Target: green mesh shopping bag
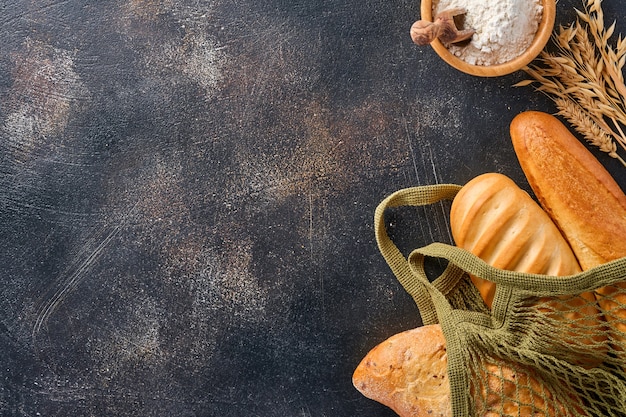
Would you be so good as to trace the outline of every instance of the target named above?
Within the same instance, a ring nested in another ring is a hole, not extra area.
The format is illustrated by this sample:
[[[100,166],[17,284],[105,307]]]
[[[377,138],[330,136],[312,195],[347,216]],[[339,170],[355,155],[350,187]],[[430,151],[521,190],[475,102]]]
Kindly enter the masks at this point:
[[[454,416],[626,416],[626,322],[621,318],[626,316],[626,257],[572,276],[560,277],[520,273],[493,268],[474,255],[458,247],[436,242],[415,250],[406,258],[387,234],[385,212],[392,207],[429,205],[444,200],[452,200],[461,187],[457,185],[435,185],[405,189],[392,194],[379,205],[375,213],[375,231],[379,249],[393,272],[405,289],[415,300],[424,324],[440,324],[447,343],[449,381],[451,386],[451,403]],[[487,307],[469,278],[470,274],[495,283],[497,289],[492,308]],[[448,262],[440,276],[431,280],[427,277],[425,263],[431,258],[439,258]],[[581,296],[590,293],[600,298],[603,309],[595,299]]]

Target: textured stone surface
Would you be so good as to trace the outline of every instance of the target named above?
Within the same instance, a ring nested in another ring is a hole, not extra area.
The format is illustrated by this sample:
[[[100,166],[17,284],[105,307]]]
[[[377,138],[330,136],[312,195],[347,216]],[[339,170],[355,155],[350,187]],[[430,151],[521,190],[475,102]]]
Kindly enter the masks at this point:
[[[462,183],[485,171],[501,171],[526,185],[508,139],[508,123],[521,110],[555,111],[549,101],[531,90],[510,87],[524,76],[520,73],[496,79],[477,79],[448,68],[430,49],[414,47],[407,30],[419,16],[419,1],[313,1],[139,0],[87,1],[7,0],[0,7],[0,208],[0,408],[2,416],[393,416],[392,412],[360,395],[351,385],[351,373],[368,350],[387,337],[420,324],[415,306],[394,279],[376,247],[371,223],[375,206],[388,194],[403,187],[440,182]],[[405,248],[451,239],[441,206],[393,218],[393,233]],[[573,18],[573,2],[562,0],[557,8],[563,21]],[[625,188],[624,170],[601,156]]]

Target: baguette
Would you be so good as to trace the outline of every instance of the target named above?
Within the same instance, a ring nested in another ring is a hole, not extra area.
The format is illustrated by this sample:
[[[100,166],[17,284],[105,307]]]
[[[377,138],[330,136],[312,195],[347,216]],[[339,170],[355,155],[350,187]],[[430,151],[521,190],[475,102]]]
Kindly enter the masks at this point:
[[[585,146],[554,116],[536,111],[527,111],[516,116],[510,126],[512,142],[520,164],[539,202],[561,230],[572,248],[583,270],[626,256],[626,196],[610,174]]]
[[[594,267],[626,256],[626,196],[611,175],[593,155],[556,117],[541,112],[529,111],[520,114],[513,119],[510,128],[511,139],[520,164],[539,202],[561,230],[574,252],[583,270],[587,270]],[[612,337],[617,349],[623,351],[626,339],[626,282],[597,290],[598,302],[612,330]]]

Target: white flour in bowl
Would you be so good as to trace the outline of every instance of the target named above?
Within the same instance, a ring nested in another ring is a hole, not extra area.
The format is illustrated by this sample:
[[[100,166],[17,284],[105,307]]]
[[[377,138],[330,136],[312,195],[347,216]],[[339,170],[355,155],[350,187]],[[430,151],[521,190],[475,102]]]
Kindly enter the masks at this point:
[[[541,20],[543,8],[540,0],[433,0],[433,17],[445,10],[457,8],[462,8],[467,11],[464,17],[463,29],[471,28],[476,31],[468,44],[463,46],[451,45],[449,49],[451,53],[470,64],[484,66],[505,63],[517,57],[529,47],[533,40]]]

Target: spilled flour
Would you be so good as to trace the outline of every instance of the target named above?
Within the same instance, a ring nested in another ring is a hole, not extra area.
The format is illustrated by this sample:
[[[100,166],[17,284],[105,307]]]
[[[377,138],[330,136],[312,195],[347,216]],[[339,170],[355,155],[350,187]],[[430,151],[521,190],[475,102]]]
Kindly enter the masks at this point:
[[[463,28],[471,28],[476,31],[468,45],[452,45],[448,48],[454,55],[470,64],[477,65],[493,65],[507,62],[517,57],[529,47],[533,40],[542,17],[543,8],[540,0],[434,0],[433,5],[433,16],[445,10],[457,8],[465,9]]]

